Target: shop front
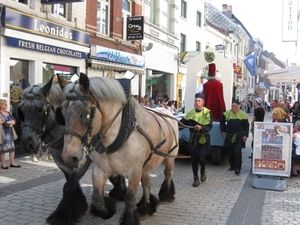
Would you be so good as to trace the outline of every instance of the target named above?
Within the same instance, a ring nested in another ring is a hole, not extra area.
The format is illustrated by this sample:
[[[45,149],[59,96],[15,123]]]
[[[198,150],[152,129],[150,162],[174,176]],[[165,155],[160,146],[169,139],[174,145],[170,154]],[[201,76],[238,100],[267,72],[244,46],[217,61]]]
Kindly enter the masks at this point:
[[[143,87],[142,81],[142,76],[145,71],[145,57],[140,55],[130,53],[97,45],[91,45],[91,52],[90,57],[88,61],[88,73],[87,71],[89,77],[97,76],[106,77],[112,77],[118,79],[123,78],[127,78],[132,79],[131,84],[131,93],[134,95],[141,95],[141,91]]]
[[[54,75],[58,74],[66,79],[70,81],[73,76],[77,76],[80,72],[86,72],[86,62],[90,48],[89,47],[89,34],[83,31],[72,28],[46,20],[12,9],[6,7],[2,7],[2,11],[1,23],[3,26],[0,38],[0,73],[1,79],[0,90],[1,98],[7,100],[10,105],[10,110],[14,115],[17,106],[21,100],[22,90],[31,85],[39,83],[46,83]],[[19,136],[21,135],[20,122],[16,123],[16,129]],[[16,142],[17,149],[16,154],[25,153],[18,149],[18,139]]]

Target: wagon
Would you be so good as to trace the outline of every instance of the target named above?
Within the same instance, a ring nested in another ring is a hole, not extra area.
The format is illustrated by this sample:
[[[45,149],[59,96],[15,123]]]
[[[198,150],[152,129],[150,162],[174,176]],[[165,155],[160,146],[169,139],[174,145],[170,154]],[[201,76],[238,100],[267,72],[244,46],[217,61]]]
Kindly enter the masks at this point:
[[[216,165],[220,165],[222,163],[225,150],[226,150],[224,143],[225,138],[223,137],[219,127],[219,122],[213,122],[213,126],[210,132],[209,132],[211,139],[211,155],[210,153],[211,158],[211,162]],[[188,128],[183,128],[179,133],[179,145],[180,143],[178,158],[182,158],[189,157],[189,152],[188,154],[187,147],[190,133]],[[178,119],[179,120],[185,115],[181,114],[183,115],[176,115],[177,120]]]

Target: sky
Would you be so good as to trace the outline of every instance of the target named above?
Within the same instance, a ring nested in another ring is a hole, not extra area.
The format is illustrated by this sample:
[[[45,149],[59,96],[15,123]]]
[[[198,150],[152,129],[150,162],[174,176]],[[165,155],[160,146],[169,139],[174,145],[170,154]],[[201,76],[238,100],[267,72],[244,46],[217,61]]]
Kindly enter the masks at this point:
[[[296,62],[296,51],[295,42],[282,42],[282,0],[211,0],[211,4],[221,11],[222,11],[222,4],[232,5],[232,11],[234,15],[238,18],[253,38],[258,38],[263,42],[264,50],[274,53],[277,59],[284,62],[288,60],[288,64]]]

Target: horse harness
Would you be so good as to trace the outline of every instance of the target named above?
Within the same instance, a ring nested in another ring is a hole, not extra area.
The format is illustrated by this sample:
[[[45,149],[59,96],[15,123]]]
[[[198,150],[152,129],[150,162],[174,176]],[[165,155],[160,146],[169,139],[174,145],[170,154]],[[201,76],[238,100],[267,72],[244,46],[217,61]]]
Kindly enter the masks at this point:
[[[54,108],[43,94],[40,93],[40,95],[36,95],[33,93],[32,92],[34,87],[38,87],[38,85],[33,85],[28,94],[23,102],[24,103],[20,103],[17,108],[17,116],[20,121],[21,119],[22,125],[22,127],[27,126],[31,127],[32,129],[36,131],[37,135],[37,143],[39,148],[42,149],[46,147],[46,145],[44,141],[42,139],[46,133],[46,129],[47,123],[51,110],[55,113],[55,112]],[[37,128],[33,126],[29,123],[24,122],[24,117],[20,109],[25,103],[28,100],[40,100],[46,105],[45,118],[46,116],[42,129]],[[50,136],[49,137],[52,141],[54,138],[49,134],[48,133],[46,134]],[[50,131],[54,126],[54,125],[50,128],[49,127]],[[37,131],[40,130],[39,132]]]
[[[93,126],[92,126],[95,115],[96,108],[101,112],[99,104],[95,99],[92,92],[90,96],[77,96],[67,96],[66,99],[71,101],[78,100],[90,100],[91,104],[89,108],[87,107],[83,109],[82,116],[82,124],[87,127],[87,131],[84,136],[82,136],[76,132],[69,130],[65,130],[65,134],[70,134],[75,136],[79,138],[82,142],[81,147],[85,153],[85,154],[90,155],[91,152],[95,150],[99,153],[105,153],[109,155],[115,152],[120,149],[127,140],[131,133],[135,129],[145,137],[151,147],[151,151],[148,157],[144,163],[144,166],[149,162],[154,154],[164,157],[169,157],[170,153],[178,146],[178,142],[176,141],[176,145],[169,150],[168,153],[164,153],[158,150],[166,141],[165,134],[157,118],[152,114],[156,120],[163,133],[164,140],[160,141],[155,147],[152,141],[148,135],[138,124],[135,117],[135,108],[132,95],[127,98],[127,103],[121,107],[110,123],[108,127],[114,122],[118,115],[122,112],[122,120],[119,132],[115,140],[109,146],[105,147],[102,143],[99,134],[94,137],[90,144],[88,142],[92,132]],[[64,125],[62,120],[63,116],[61,112],[61,106],[56,111],[56,115],[57,121],[61,121],[61,125]],[[171,128],[171,123],[165,119],[162,115],[158,114],[167,123]],[[177,139],[174,129],[172,128],[175,140]]]

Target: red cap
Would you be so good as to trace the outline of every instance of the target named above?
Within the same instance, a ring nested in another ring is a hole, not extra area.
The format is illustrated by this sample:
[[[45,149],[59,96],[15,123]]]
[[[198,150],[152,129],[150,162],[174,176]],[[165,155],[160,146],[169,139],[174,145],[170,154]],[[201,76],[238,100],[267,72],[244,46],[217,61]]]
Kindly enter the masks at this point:
[[[209,76],[215,76],[216,74],[216,65],[214,63],[210,63],[212,64],[209,64],[209,68],[208,73]]]

